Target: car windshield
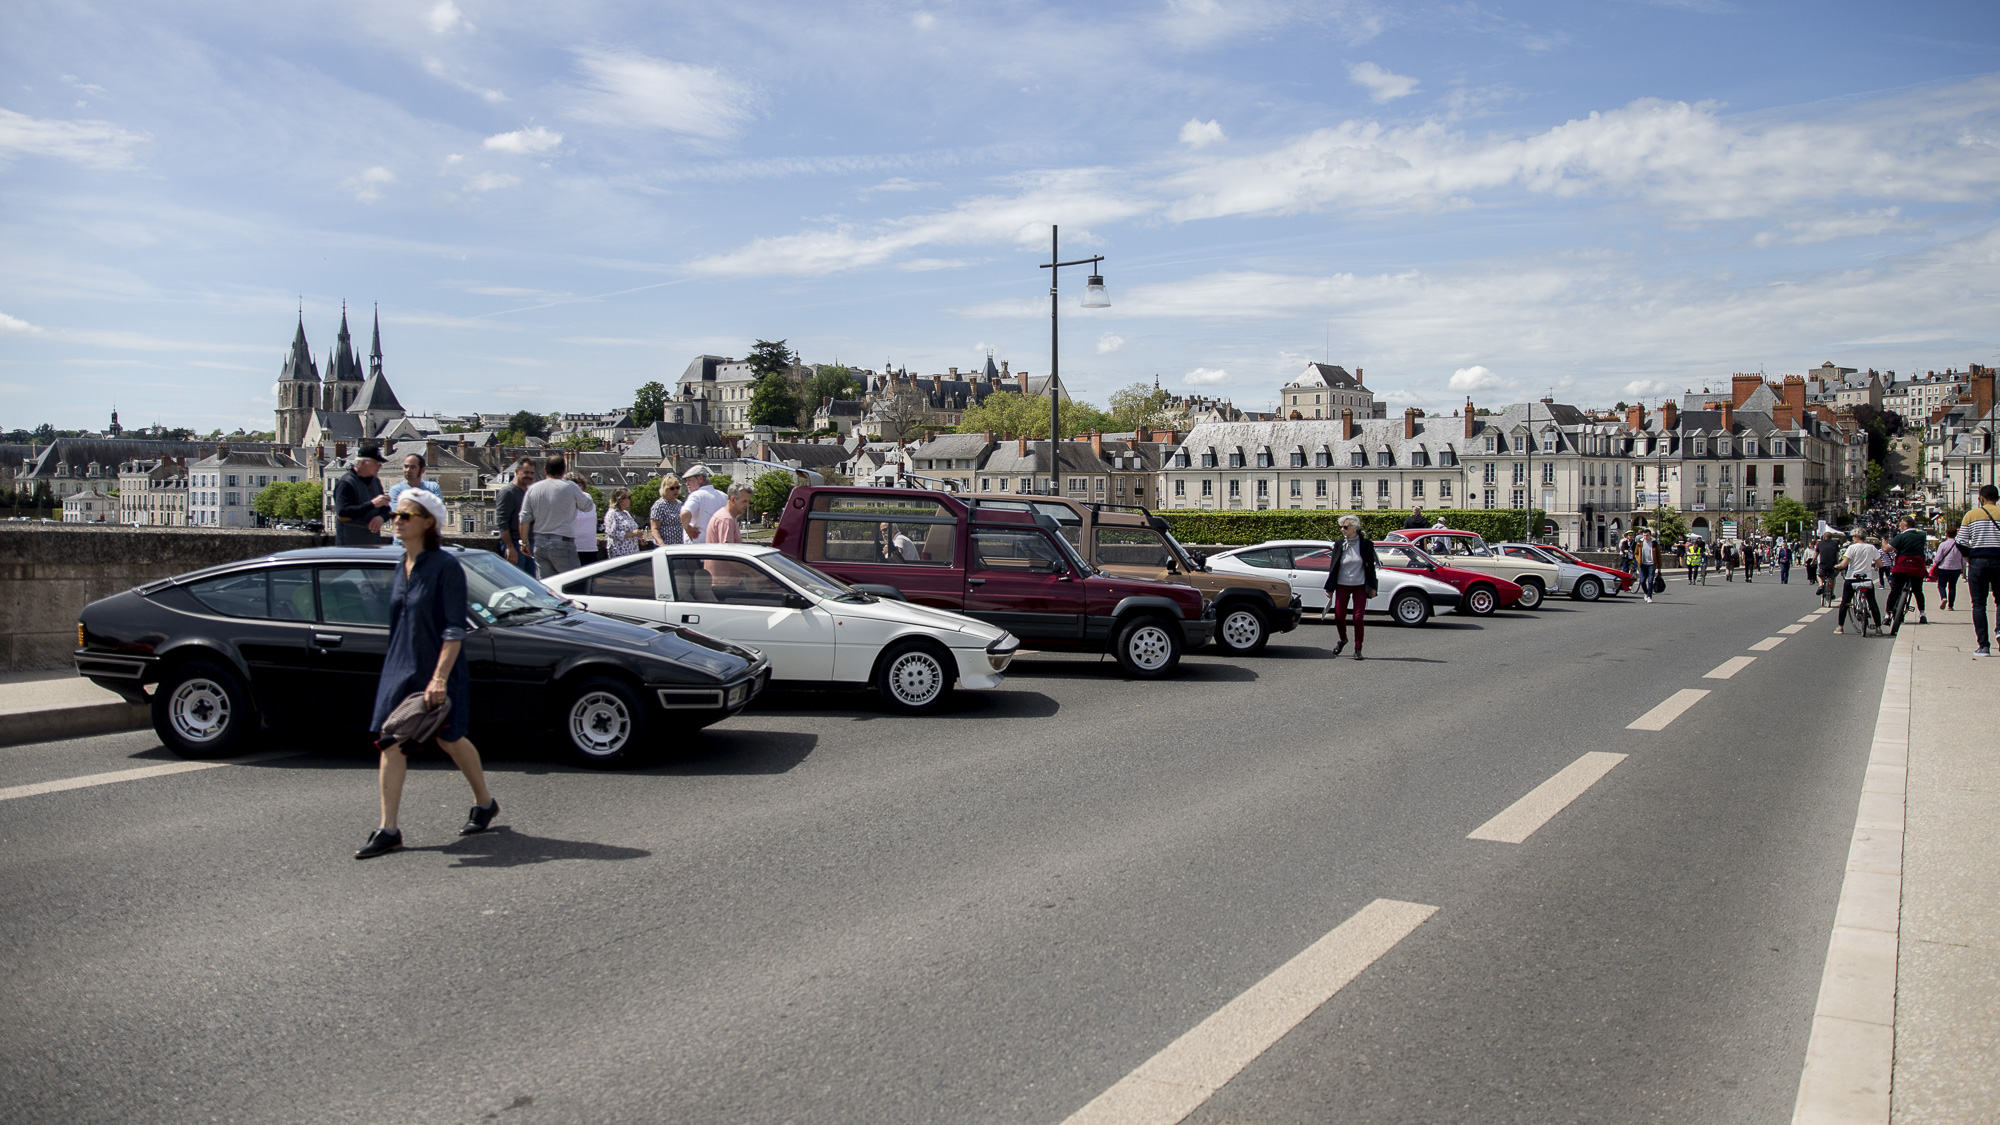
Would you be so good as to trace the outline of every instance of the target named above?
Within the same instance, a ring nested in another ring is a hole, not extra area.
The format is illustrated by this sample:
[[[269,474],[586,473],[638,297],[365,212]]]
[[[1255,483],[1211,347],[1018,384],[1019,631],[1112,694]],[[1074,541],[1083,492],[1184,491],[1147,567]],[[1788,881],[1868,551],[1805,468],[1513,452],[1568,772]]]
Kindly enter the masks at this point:
[[[788,581],[817,597],[832,600],[861,601],[873,600],[870,596],[841,581],[783,555],[773,553],[759,557],[760,562],[778,573]]]
[[[465,574],[469,609],[474,617],[490,624],[505,618],[561,610],[565,603],[535,580],[489,551],[467,551],[456,555]]]
[[[1060,534],[1055,538],[1062,550],[1075,568],[1084,574],[1093,575],[1100,575],[1104,573],[1092,564],[1084,560],[1065,535]]]
[[[1178,556],[1183,567],[1191,571],[1196,571],[1202,569],[1193,562],[1193,555],[1171,532],[1163,533],[1164,539]]]

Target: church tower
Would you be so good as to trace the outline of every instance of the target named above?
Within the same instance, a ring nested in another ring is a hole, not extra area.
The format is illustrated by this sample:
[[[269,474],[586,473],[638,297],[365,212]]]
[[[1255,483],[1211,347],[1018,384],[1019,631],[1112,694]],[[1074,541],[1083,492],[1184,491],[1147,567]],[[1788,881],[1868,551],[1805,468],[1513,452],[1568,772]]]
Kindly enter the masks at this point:
[[[371,350],[369,354],[369,376],[379,378],[383,375],[383,356],[380,336],[379,317],[379,305],[377,305],[374,314],[374,318]]]
[[[302,311],[293,342],[275,389],[276,406],[274,427],[278,444],[301,445],[312,414],[319,404],[321,388],[320,375],[303,332]]]
[[[332,412],[345,412],[351,410],[362,389],[364,378],[353,349],[345,306],[343,301],[342,316],[335,349],[329,360],[323,399],[323,409]]]

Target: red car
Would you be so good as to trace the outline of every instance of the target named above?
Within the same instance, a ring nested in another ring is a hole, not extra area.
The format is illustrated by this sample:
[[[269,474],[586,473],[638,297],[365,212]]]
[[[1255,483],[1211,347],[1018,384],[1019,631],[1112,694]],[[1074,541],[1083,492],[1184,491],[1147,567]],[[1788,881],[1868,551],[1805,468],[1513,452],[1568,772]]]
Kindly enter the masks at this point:
[[[1462,596],[1458,612],[1479,616],[1488,616],[1500,609],[1514,606],[1523,595],[1523,587],[1513,582],[1477,571],[1443,565],[1419,547],[1404,541],[1376,542],[1378,566],[1422,574],[1458,589]]]
[[[1591,563],[1562,548],[1550,545],[1540,545],[1542,549],[1565,560],[1583,568],[1599,572],[1618,580],[1613,593],[1629,591],[1633,589],[1637,578],[1635,574],[1614,568]]]

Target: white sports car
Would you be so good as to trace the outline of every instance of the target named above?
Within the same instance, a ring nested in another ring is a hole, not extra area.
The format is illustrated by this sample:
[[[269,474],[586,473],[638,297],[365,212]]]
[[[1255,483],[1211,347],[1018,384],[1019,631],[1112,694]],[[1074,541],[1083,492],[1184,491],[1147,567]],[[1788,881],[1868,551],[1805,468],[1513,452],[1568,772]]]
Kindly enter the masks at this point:
[[[1332,543],[1325,540],[1285,540],[1238,548],[1209,556],[1206,563],[1211,572],[1246,574],[1288,581],[1307,609],[1324,608],[1330,603],[1325,589]],[[1367,602],[1368,613],[1386,613],[1399,625],[1425,625],[1435,609],[1456,609],[1462,596],[1457,589],[1441,581],[1419,575],[1384,569],[1380,573],[1376,596]]]
[[[543,580],[546,587],[592,612],[680,626],[759,650],[770,659],[773,680],[820,687],[874,687],[891,708],[914,713],[935,708],[956,685],[976,689],[997,687],[1021,643],[1008,630],[952,612],[873,596],[763,546],[736,544],[683,544],[599,562]]]

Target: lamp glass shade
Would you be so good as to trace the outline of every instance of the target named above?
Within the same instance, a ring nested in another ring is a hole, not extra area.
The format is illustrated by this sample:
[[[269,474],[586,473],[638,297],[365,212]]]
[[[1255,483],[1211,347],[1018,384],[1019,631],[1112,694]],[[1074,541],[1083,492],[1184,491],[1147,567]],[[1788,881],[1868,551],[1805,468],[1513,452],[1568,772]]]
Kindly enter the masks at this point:
[[[1102,276],[1094,273],[1089,276],[1084,296],[1081,302],[1081,307],[1090,308],[1098,308],[1111,307]]]

